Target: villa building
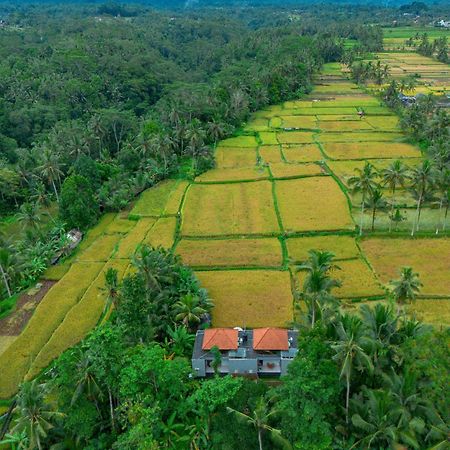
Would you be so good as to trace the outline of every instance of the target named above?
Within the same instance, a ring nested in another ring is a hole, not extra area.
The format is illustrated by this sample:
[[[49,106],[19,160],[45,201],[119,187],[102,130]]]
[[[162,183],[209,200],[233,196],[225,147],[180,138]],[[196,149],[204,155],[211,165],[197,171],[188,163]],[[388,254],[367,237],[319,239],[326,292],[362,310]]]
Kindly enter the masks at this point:
[[[265,376],[278,376],[287,374],[287,367],[296,355],[298,351],[297,345],[298,331],[276,328],[264,328],[249,330],[245,330],[238,328],[213,328],[197,331],[192,359],[192,367],[196,377],[203,377],[214,374],[213,363],[218,352],[212,349],[217,348],[220,352],[221,357],[220,364],[217,370],[221,374],[243,375],[252,377]]]

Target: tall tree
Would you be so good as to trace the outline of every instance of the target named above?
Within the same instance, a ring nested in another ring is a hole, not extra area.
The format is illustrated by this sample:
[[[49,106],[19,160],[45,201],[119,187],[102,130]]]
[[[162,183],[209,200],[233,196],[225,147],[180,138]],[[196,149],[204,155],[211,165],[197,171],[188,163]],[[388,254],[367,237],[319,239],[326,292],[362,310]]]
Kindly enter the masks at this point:
[[[394,298],[400,308],[407,303],[413,302],[420,291],[422,284],[420,281],[418,273],[415,273],[411,267],[403,267],[400,272],[400,279],[391,281],[391,287]]]
[[[310,250],[308,260],[303,264],[297,266],[295,271],[306,271],[307,273],[303,285],[303,289],[302,293],[310,311],[311,317],[311,327],[315,326],[317,308],[322,309],[327,304],[335,304],[335,299],[331,292],[334,288],[338,287],[342,284],[330,276],[330,270],[339,268],[333,263],[334,254],[329,252],[324,251]]]
[[[237,419],[255,428],[258,435],[259,450],[263,450],[263,434],[266,430],[269,432],[271,437],[275,443],[281,443],[286,448],[290,447],[288,443],[281,435],[280,430],[273,428],[270,424],[271,418],[279,412],[274,409],[271,409],[267,401],[264,397],[260,397],[257,402],[255,409],[249,414],[232,409],[234,408],[227,407],[228,412],[235,415]]]
[[[406,183],[408,179],[408,169],[406,165],[400,160],[396,160],[392,163],[385,169],[381,173],[383,185],[389,187],[392,193],[391,210],[389,226],[389,232],[391,232],[392,224],[392,219],[394,212],[394,208],[396,205],[396,192],[398,187],[404,188]]]
[[[414,220],[411,232],[411,236],[413,236],[415,232],[419,230],[419,226],[422,207],[426,196],[429,193],[433,186],[435,173],[432,163],[428,160],[424,160],[419,166],[413,168],[411,172],[411,184],[417,196],[417,201],[416,216]]]
[[[367,197],[376,189],[378,185],[375,180],[377,176],[377,173],[372,164],[367,161],[362,169],[356,168],[357,175],[353,176],[349,178],[348,183],[354,193],[360,193],[362,198],[361,199],[361,205],[360,232],[361,236],[363,232],[364,214],[364,209]]]
[[[382,190],[378,188],[372,190],[369,196],[367,203],[367,205],[372,211],[371,231],[374,231],[375,227],[375,224],[376,214],[379,209],[384,208],[384,207],[386,203],[384,199]]]
[[[357,316],[342,316],[340,321],[336,324],[336,329],[338,340],[331,346],[335,352],[333,360],[338,362],[340,366],[340,375],[341,379],[345,379],[346,392],[345,401],[346,423],[349,424],[349,408],[351,384],[354,369],[361,371],[368,369],[370,373],[373,369],[373,363],[368,353],[368,349],[370,345],[370,339],[366,336],[363,322]]]
[[[86,178],[80,175],[72,175],[65,179],[63,185],[61,194],[60,209],[60,215],[62,220],[66,222],[69,228],[75,227],[84,230],[96,221],[99,214],[99,206],[89,182]]]
[[[46,397],[48,393],[46,384],[39,384],[37,380],[22,384],[17,397],[17,404],[15,410],[17,416],[14,427],[12,429],[12,433],[22,433],[24,430],[29,440],[29,449],[39,448],[39,450],[46,448],[45,441],[49,433],[54,427],[56,420],[62,417],[62,414],[53,410],[47,402]]]
[[[37,168],[43,178],[45,178],[52,186],[57,200],[59,203],[59,198],[58,191],[56,187],[56,181],[60,182],[62,174],[62,164],[60,163],[59,156],[55,153],[48,147],[43,147],[40,159],[40,164]]]

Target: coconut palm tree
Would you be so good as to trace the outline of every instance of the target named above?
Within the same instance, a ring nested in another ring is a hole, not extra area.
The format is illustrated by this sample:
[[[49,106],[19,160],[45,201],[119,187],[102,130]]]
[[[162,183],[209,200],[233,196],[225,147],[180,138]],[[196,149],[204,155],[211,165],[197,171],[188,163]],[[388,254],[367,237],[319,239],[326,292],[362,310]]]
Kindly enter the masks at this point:
[[[442,224],[442,230],[446,229],[445,228],[445,220],[447,216],[448,212],[448,204],[450,197],[450,169],[447,167],[443,167],[436,173],[435,186],[436,190],[439,195],[439,213],[438,222],[436,226],[436,234],[438,234],[440,225]],[[445,215],[442,219],[442,210],[444,205],[446,205]]]
[[[433,186],[435,173],[432,163],[428,160],[424,160],[422,164],[412,169],[411,174],[411,184],[417,195],[417,200],[416,217],[413,221],[411,236],[413,236],[414,232],[419,230],[421,211],[425,197],[430,191]]]
[[[362,235],[363,231],[364,209],[366,200],[373,190],[377,189],[378,185],[375,180],[378,174],[371,163],[366,162],[362,170],[359,168],[355,169],[358,174],[349,178],[348,183],[353,193],[361,193],[362,198],[361,201],[361,208],[360,231],[360,235]]]
[[[22,384],[19,392],[17,396],[17,404],[13,412],[18,416],[12,429],[12,434],[19,434],[25,431],[29,442],[29,449],[37,448],[40,450],[44,447],[44,441],[50,430],[54,428],[55,423],[57,419],[63,416],[63,414],[52,410],[45,400],[48,391],[45,384],[39,384],[36,380]]]
[[[372,210],[372,214],[371,231],[374,231],[376,214],[377,211],[382,208],[386,205],[386,203],[383,197],[383,193],[381,189],[377,188],[373,190],[372,190],[367,201],[367,207],[371,209]]]
[[[12,296],[13,290],[13,283],[16,276],[20,269],[20,263],[17,259],[13,251],[10,247],[6,246],[2,246],[0,249],[0,276],[9,297]]]
[[[333,263],[334,253],[324,251],[310,250],[308,259],[305,263],[301,264],[296,267],[296,272],[304,271],[308,271],[303,286],[303,296],[308,305],[311,316],[311,326],[314,327],[316,319],[316,312],[317,308],[321,308],[326,304],[332,304],[336,301],[330,292],[335,288],[341,285],[339,281],[330,277],[330,270],[339,268]]]
[[[183,296],[179,301],[174,304],[174,310],[176,314],[175,320],[180,321],[188,328],[193,324],[199,324],[201,321],[201,316],[207,313],[207,311],[201,304],[199,297],[190,293]]]
[[[390,391],[386,390],[375,390],[364,387],[362,395],[358,398],[352,399],[352,408],[357,411],[352,417],[352,424],[354,425],[357,437],[362,437],[350,448],[378,449],[385,448],[394,449],[400,442],[399,430],[397,424],[399,414],[396,405],[395,401]],[[418,448],[418,443],[414,442],[413,448]]]
[[[49,147],[44,147],[41,155],[41,159],[40,164],[37,169],[46,180],[52,185],[57,200],[59,203],[59,197],[55,182],[59,180],[62,174],[61,165],[58,155],[52,152]]]
[[[333,360],[338,362],[341,368],[340,375],[340,379],[345,379],[346,391],[345,409],[346,413],[346,423],[349,424],[349,406],[351,386],[351,382],[354,369],[361,371],[368,369],[371,373],[373,370],[373,365],[367,349],[371,346],[370,338],[365,334],[363,322],[356,316],[343,315],[336,325],[337,341],[331,346],[335,353]]]
[[[391,213],[391,217],[389,225],[389,232],[391,232],[393,214],[396,203],[396,197],[395,197],[397,188],[400,187],[404,188],[406,183],[408,179],[408,167],[400,160],[396,160],[387,167],[387,168],[383,170],[381,174],[382,178],[382,184],[390,189],[392,193]]]
[[[289,443],[281,436],[280,430],[274,428],[269,425],[271,418],[278,413],[278,411],[270,408],[266,399],[262,395],[258,400],[255,409],[249,414],[241,412],[227,406],[227,411],[235,416],[239,421],[252,426],[256,429],[258,436],[259,449],[263,450],[263,443],[262,438],[265,431],[269,432],[273,441],[282,445],[286,448],[290,447]]]
[[[402,431],[401,436],[406,432],[407,436],[417,440],[416,434],[422,434],[425,430],[425,420],[433,414],[434,410],[430,402],[420,396],[417,391],[417,374],[413,371],[406,371],[402,374],[398,374],[391,366],[391,370],[389,374],[383,374],[383,381],[386,389],[390,391],[397,405],[397,410],[399,415],[397,423],[399,427]]]
[[[103,318],[107,314],[111,307],[115,308],[119,293],[120,285],[118,278],[118,270],[111,267],[106,270],[105,276],[105,287],[101,289],[106,295],[104,308],[103,313]]]
[[[418,273],[415,273],[411,267],[402,267],[400,274],[400,279],[391,281],[391,291],[393,295],[395,300],[399,307],[399,311],[402,306],[407,303],[413,302],[416,298],[416,296],[420,291],[422,284],[420,281]]]
[[[185,326],[181,326],[175,325],[174,328],[168,327],[167,330],[167,335],[170,337],[169,341],[166,337],[165,347],[176,355],[181,356],[185,356],[191,353],[193,344],[195,339],[195,335],[190,333]]]
[[[18,221],[22,223],[23,228],[30,228],[34,230],[39,230],[42,221],[42,217],[39,205],[36,203],[25,203],[20,206],[17,216]]]
[[[221,122],[214,119],[213,120],[207,123],[207,133],[211,140],[215,143],[224,137],[226,133],[226,128],[225,124]]]
[[[174,269],[173,271],[174,263],[172,260],[171,265],[167,266],[167,258],[165,258],[166,253],[164,250],[156,251],[147,245],[142,245],[132,258],[132,265],[137,268],[139,272],[143,277],[147,287],[151,291],[162,292],[162,287],[164,283],[170,283],[173,277]]]

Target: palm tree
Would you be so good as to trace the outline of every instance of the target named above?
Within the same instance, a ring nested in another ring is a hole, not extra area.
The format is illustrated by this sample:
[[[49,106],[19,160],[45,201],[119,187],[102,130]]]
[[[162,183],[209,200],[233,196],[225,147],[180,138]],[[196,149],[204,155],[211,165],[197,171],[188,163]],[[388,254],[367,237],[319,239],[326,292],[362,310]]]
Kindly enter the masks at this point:
[[[406,433],[408,437],[413,438],[416,442],[416,433],[422,434],[425,430],[425,420],[432,415],[433,409],[430,403],[419,395],[417,391],[417,377],[415,371],[407,371],[399,376],[391,366],[391,373],[382,375],[385,386],[391,393],[397,405],[398,416],[397,426],[402,430],[401,437]]]
[[[432,187],[434,182],[434,169],[432,163],[428,160],[424,160],[422,164],[412,170],[411,175],[411,184],[417,195],[417,208],[416,217],[413,221],[411,236],[415,235],[414,234],[415,230],[419,231],[419,225],[422,205],[426,195]]]
[[[191,353],[193,344],[195,339],[195,335],[190,333],[185,326],[181,326],[175,325],[174,328],[168,327],[167,329],[167,333],[171,340],[166,340],[165,345],[170,351],[179,356],[185,356]]]
[[[439,215],[438,222],[436,226],[436,234],[440,233],[439,232],[439,226],[442,222],[442,230],[446,229],[445,228],[445,220],[447,216],[448,210],[448,204],[450,197],[450,170],[446,167],[442,167],[437,173],[435,181],[435,185],[436,189],[439,194]],[[443,205],[446,204],[446,209],[445,213],[444,220],[441,220]]]
[[[311,315],[311,326],[314,327],[316,318],[316,307],[322,308],[326,304],[333,304],[335,300],[331,293],[332,289],[341,285],[340,281],[331,278],[329,274],[332,269],[338,268],[333,262],[334,254],[330,252],[313,250],[309,250],[309,259],[303,264],[297,265],[296,272],[306,270],[308,273],[304,281],[303,290],[303,295],[309,307]]]
[[[25,429],[21,433],[11,434],[6,433],[4,440],[0,441],[0,445],[6,445],[5,449],[6,448],[11,448],[11,450],[28,450],[30,447],[28,438]]]
[[[239,421],[252,426],[256,429],[258,436],[259,449],[263,450],[262,440],[263,432],[268,431],[274,441],[280,443],[286,448],[290,447],[289,443],[281,436],[280,430],[274,428],[269,425],[270,420],[274,415],[278,414],[278,411],[271,409],[263,396],[261,396],[258,400],[255,408],[251,414],[246,414],[229,407],[227,407],[227,411],[235,416]]]
[[[404,188],[406,183],[408,179],[408,168],[401,160],[396,160],[387,168],[382,171],[382,182],[384,186],[388,186],[392,193],[391,213],[391,217],[389,225],[389,232],[391,232],[392,222],[393,213],[396,202],[396,198],[395,196],[397,188],[400,187]]]
[[[17,396],[17,404],[14,411],[17,416],[12,432],[14,434],[20,434],[25,430],[29,443],[29,448],[33,449],[38,448],[39,450],[43,448],[43,441],[48,436],[48,432],[53,428],[56,419],[63,416],[63,414],[52,410],[46,402],[45,398],[48,392],[47,388],[45,384],[38,384],[37,380],[22,384],[19,392]]]
[[[377,188],[370,192],[370,194],[369,198],[367,202],[367,206],[372,209],[372,214],[371,231],[374,231],[375,222],[376,214],[377,210],[382,208],[384,207],[386,203],[383,197],[383,193],[381,189]]]
[[[148,290],[161,292],[164,283],[170,283],[172,279],[174,271],[173,268],[173,260],[170,266],[167,265],[166,251],[162,249],[157,249],[161,251],[156,251],[147,245],[142,245],[137,252],[132,258],[132,265],[137,268],[139,272],[143,277],[145,281]]]
[[[103,312],[103,318],[112,307],[116,308],[116,304],[119,293],[120,285],[118,278],[118,270],[111,267],[106,270],[105,276],[105,287],[101,289],[106,293],[106,299]]]
[[[46,180],[52,185],[57,201],[59,202],[59,197],[55,182],[55,181],[60,180],[62,173],[61,166],[58,155],[52,152],[49,147],[44,147],[41,156],[41,165],[36,168]]]
[[[185,326],[189,328],[191,324],[197,324],[201,322],[201,316],[207,313],[207,310],[201,305],[199,297],[190,293],[185,295],[178,301],[174,305],[174,310],[176,314],[175,319],[182,322]]]
[[[48,206],[50,203],[49,198],[45,184],[40,180],[39,180],[33,184],[31,188],[32,194],[30,195],[30,199],[38,205],[41,206]]]
[[[6,247],[0,247],[0,272],[1,278],[6,290],[9,297],[13,296],[12,295],[13,289],[12,283],[19,268],[18,263],[13,252],[10,248]]]
[[[387,390],[374,390],[363,387],[363,396],[357,399],[352,399],[352,405],[357,412],[352,417],[352,422],[357,431],[357,435],[362,436],[351,448],[362,448],[366,449],[375,448],[395,448],[399,442],[399,431],[397,425],[398,417],[398,413],[395,402],[391,393]]]
[[[372,191],[376,189],[378,185],[375,181],[376,176],[377,178],[377,173],[372,164],[367,161],[362,169],[356,168],[357,175],[349,178],[348,183],[351,188],[353,193],[361,193],[362,196],[361,203],[360,235],[362,235],[363,231],[364,208],[367,196],[371,194]]]
[[[217,121],[214,118],[213,120],[207,123],[207,132],[210,137],[215,144],[218,141],[222,138],[223,138],[226,133],[226,128],[224,123]]]
[[[400,279],[391,281],[391,290],[395,300],[399,306],[399,308],[406,303],[413,302],[420,291],[422,284],[420,281],[418,273],[415,273],[411,267],[402,267],[400,274],[401,274]]]
[[[342,316],[340,321],[336,324],[336,329],[338,340],[331,346],[335,352],[333,360],[338,362],[341,368],[340,375],[340,379],[345,379],[346,389],[346,398],[345,402],[346,418],[346,423],[349,424],[349,407],[351,384],[351,380],[354,368],[362,372],[366,367],[371,373],[373,370],[373,365],[370,357],[367,352],[366,348],[368,348],[371,340],[365,335],[363,322],[357,316]]]
[[[38,204],[36,203],[30,204],[32,203],[23,203],[20,207],[17,217],[18,221],[21,222],[23,227],[26,228],[28,227],[35,230],[39,230],[40,224],[42,220],[41,212]]]

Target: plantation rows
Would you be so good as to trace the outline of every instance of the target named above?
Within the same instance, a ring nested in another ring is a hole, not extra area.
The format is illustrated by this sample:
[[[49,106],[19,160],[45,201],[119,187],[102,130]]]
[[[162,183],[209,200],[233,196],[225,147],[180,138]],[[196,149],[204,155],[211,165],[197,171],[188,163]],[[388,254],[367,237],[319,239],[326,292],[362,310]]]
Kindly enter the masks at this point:
[[[131,258],[137,246],[144,243],[171,248],[189,265],[193,267],[214,301],[213,325],[250,327],[269,326],[285,326],[294,319],[293,293],[302,283],[303,273],[295,273],[292,266],[305,260],[310,249],[334,251],[340,269],[333,275],[344,283],[335,294],[350,307],[355,302],[383,300],[386,296],[386,285],[397,276],[400,266],[410,265],[420,274],[423,284],[422,297],[414,306],[427,322],[449,324],[450,281],[448,260],[439,256],[450,253],[450,238],[416,238],[413,243],[401,233],[358,238],[356,225],[359,221],[359,197],[348,192],[348,178],[368,160],[380,170],[399,157],[411,167],[420,162],[421,152],[409,144],[398,128],[397,118],[375,98],[365,94],[342,76],[339,65],[328,65],[313,92],[308,98],[275,106],[255,114],[240,136],[220,142],[216,150],[217,167],[190,182],[183,180],[169,180],[143,193],[130,212],[105,215],[99,224],[89,232],[71,259],[47,271],[46,278],[58,280],[42,301],[24,331],[0,356],[0,371],[5,382],[0,387],[0,398],[10,398],[22,379],[35,376],[63,351],[83,338],[101,319],[104,303],[102,288],[105,270],[115,267],[123,277],[129,269]],[[424,208],[423,215],[424,229],[434,230],[433,216],[437,212]],[[414,201],[406,190],[401,193],[406,216]],[[388,230],[387,214],[379,212],[378,230]],[[368,224],[372,218],[367,214],[362,223]],[[399,230],[409,228],[408,218]],[[361,118],[357,113],[362,107],[366,114]]]

